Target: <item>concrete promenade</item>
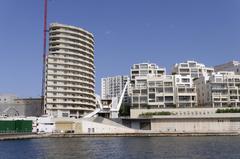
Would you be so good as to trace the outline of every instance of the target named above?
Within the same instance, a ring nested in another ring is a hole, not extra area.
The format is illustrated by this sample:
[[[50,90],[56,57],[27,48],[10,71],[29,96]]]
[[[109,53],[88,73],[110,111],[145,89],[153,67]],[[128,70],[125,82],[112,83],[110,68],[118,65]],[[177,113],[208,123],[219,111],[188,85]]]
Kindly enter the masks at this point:
[[[89,134],[84,133],[80,134],[66,134],[61,133],[57,134],[1,134],[0,137],[0,141],[9,140],[16,140],[31,139],[50,138],[68,138],[87,137],[181,137],[204,136],[239,136],[240,134],[236,132],[218,132],[198,133],[174,133],[164,133],[144,132],[140,132],[138,133],[97,133],[93,134],[87,133]]]

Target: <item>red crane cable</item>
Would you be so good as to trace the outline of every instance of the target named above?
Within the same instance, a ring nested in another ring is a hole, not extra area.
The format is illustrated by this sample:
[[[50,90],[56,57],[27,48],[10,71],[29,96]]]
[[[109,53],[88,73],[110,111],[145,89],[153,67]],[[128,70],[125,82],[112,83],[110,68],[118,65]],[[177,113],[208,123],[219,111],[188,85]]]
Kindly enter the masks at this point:
[[[44,26],[43,35],[44,33],[43,40],[43,63],[42,78],[42,93],[41,91],[42,101],[41,105],[42,107],[42,111],[44,108],[44,97],[45,81],[45,69],[47,53],[46,48],[47,50],[46,46],[46,42],[47,30],[47,0],[44,0]]]

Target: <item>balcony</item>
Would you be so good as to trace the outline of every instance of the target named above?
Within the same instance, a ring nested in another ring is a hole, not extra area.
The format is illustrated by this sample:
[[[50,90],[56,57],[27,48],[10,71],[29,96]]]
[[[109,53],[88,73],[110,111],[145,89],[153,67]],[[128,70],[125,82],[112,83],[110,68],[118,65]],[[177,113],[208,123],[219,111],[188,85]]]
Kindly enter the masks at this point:
[[[67,105],[80,105],[78,106],[84,105],[95,108],[95,104],[94,103],[86,102],[74,101],[76,102],[70,101],[53,101],[47,100],[47,104],[57,104],[62,105],[60,104]],[[61,107],[57,106],[59,107],[54,107],[57,109],[61,109]],[[70,107],[74,109],[74,108],[78,108],[75,106],[74,107]],[[64,107],[62,108],[66,108],[68,107]]]
[[[84,33],[80,33],[68,30],[61,28],[54,30],[50,30],[50,34],[51,38],[52,37],[55,35],[51,35],[52,34],[61,35],[63,37],[75,38],[79,40],[80,39],[81,39],[90,44],[94,43],[93,37],[89,38],[91,37],[84,35]],[[89,42],[90,41],[92,42]]]
[[[81,83],[88,84],[94,87],[95,86],[93,82],[89,82],[85,80],[73,79],[69,79],[65,78],[67,79],[63,78],[56,78],[48,77],[47,80],[52,81],[56,81],[71,82],[76,82]]]
[[[81,54],[73,55],[72,54],[70,55],[67,54],[67,55],[63,53],[60,53],[59,49],[60,51],[61,49],[64,53],[64,50],[59,48],[58,52],[51,51],[49,55],[48,56],[48,62],[57,61],[62,62],[60,61],[65,62],[66,62],[74,64],[80,64],[84,67],[89,66],[87,67],[94,68],[94,64],[88,64],[88,63],[86,64],[85,60],[81,59],[83,58],[83,56],[87,58],[89,56]]]
[[[56,70],[71,71],[75,71],[81,73],[85,73],[91,76],[92,77],[86,76],[88,78],[94,78],[95,76],[95,74],[93,72],[81,70],[78,68],[64,67],[64,65],[61,65],[56,67],[49,65],[48,64],[48,69],[51,70]],[[54,65],[54,63],[51,64]],[[68,73],[64,74],[67,75],[67,74]]]
[[[49,83],[45,86],[52,87],[61,87],[65,88],[63,87],[74,88],[79,88],[93,91],[94,93],[94,88],[88,86],[78,85],[64,84],[59,84]]]
[[[59,45],[49,46],[49,50],[56,49],[62,49],[60,48],[70,50],[70,52],[78,55],[81,54],[85,56],[85,58],[89,58],[91,61],[94,57],[93,56],[94,53],[93,52],[89,52],[88,49],[77,48],[75,47],[65,45],[61,44],[57,44]]]
[[[60,58],[65,59],[63,60],[68,59],[80,61],[89,65],[92,67],[94,67],[94,65],[92,61],[90,62],[86,60],[89,60],[84,58],[86,57],[80,54],[78,54],[72,53],[63,49],[59,49],[56,51],[49,51],[49,57],[51,56],[52,59],[53,58]],[[50,55],[52,55],[52,54],[57,54],[59,55],[55,57]],[[65,55],[70,54],[67,56]]]
[[[60,106],[55,107],[49,106],[47,106],[47,109],[58,110],[79,110],[90,111],[94,111],[94,107],[92,108],[81,107],[81,106],[76,107],[66,106],[68,107]]]
[[[86,48],[92,51],[93,53],[94,51],[93,47],[91,44],[90,46],[82,43],[76,42],[74,42],[70,40],[63,40],[63,38],[58,39],[60,40],[51,40],[49,43],[51,44],[49,45],[54,44],[64,44],[73,45],[70,47],[77,48],[81,48],[79,46]]]
[[[94,102],[95,102],[95,100],[92,96],[92,98],[90,97],[86,97],[76,96],[62,95],[47,95],[48,100],[49,98],[60,99],[73,99],[88,100]],[[81,91],[81,94],[86,94],[84,92],[82,93]]]
[[[56,76],[64,76],[71,77],[75,78],[73,77],[85,79],[94,83],[95,81],[94,80],[94,76],[88,76],[90,75],[86,76],[88,75],[78,74],[68,73],[64,73],[56,72],[48,71],[47,73],[49,77],[49,75]],[[87,74],[85,71],[83,72]]]

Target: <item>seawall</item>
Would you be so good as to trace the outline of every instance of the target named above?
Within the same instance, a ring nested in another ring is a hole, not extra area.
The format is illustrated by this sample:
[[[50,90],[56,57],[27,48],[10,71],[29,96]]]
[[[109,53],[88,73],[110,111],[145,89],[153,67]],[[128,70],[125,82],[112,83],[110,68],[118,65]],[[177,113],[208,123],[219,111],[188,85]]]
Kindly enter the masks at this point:
[[[185,137],[204,136],[239,136],[240,134],[236,132],[226,132],[222,133],[214,132],[210,132],[208,133],[102,133],[96,134],[98,133],[92,134],[49,134],[1,134],[0,137],[0,141],[9,140],[15,140],[32,139],[51,138],[69,138],[88,137]]]

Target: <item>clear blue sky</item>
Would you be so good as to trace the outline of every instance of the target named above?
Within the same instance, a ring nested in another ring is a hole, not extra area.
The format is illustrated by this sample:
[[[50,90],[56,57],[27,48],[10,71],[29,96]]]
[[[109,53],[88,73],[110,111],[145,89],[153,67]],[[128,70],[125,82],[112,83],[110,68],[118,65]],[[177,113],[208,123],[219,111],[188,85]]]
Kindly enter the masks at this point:
[[[95,35],[96,90],[100,93],[100,77],[122,74],[128,74],[132,64],[149,61],[165,67],[169,70],[173,64],[185,61],[189,59],[198,61],[210,66],[226,62],[234,59],[239,61],[240,53],[240,0],[117,0],[49,0],[49,14],[48,23],[55,22],[78,26],[87,29]],[[35,97],[40,96],[41,92],[42,58],[43,0],[0,0],[0,7],[0,93],[15,93],[19,96],[26,97],[30,96]]]

